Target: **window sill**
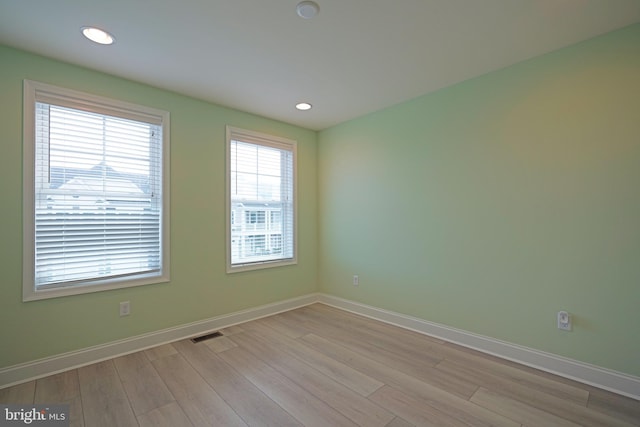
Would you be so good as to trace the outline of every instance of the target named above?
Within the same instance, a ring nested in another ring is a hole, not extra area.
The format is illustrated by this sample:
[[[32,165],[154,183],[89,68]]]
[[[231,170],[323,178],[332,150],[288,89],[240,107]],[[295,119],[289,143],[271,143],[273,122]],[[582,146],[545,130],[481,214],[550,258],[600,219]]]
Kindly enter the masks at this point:
[[[297,259],[293,258],[293,259],[280,260],[274,261],[266,261],[251,263],[235,265],[227,265],[226,272],[230,274],[239,272],[260,270],[270,268],[293,265],[297,265]]]
[[[38,290],[24,289],[23,294],[23,302],[33,301],[75,295],[126,288],[155,284],[166,283],[170,281],[169,273],[162,274],[164,275],[152,274],[144,276],[139,276],[134,279],[124,280],[121,278],[109,279],[97,282],[45,289]]]

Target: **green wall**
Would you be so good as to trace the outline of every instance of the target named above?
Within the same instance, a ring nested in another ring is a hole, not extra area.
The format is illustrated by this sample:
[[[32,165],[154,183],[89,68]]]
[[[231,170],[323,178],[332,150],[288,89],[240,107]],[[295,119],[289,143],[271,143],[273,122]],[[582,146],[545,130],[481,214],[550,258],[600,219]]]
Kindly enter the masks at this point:
[[[640,377],[640,94],[640,25],[635,25],[552,53],[529,60],[320,132],[318,145],[319,195],[319,287],[322,292],[620,371]],[[574,332],[556,330],[556,312],[564,309],[573,314]],[[351,285],[353,273],[360,276],[360,286]]]
[[[317,209],[316,132],[284,124],[92,71],[0,46],[0,355],[0,368],[49,356],[183,324],[315,292],[317,288]],[[22,83],[24,78],[166,110],[171,113],[171,272],[171,283],[22,303]],[[230,275],[225,273],[225,128],[226,124],[298,140],[299,265]],[[118,302],[131,300],[132,315],[122,318],[118,317]]]

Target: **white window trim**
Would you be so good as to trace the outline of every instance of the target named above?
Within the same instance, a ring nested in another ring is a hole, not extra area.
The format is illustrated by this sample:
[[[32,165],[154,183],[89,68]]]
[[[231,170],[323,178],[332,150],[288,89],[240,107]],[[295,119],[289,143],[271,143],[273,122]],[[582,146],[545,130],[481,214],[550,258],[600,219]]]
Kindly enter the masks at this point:
[[[226,126],[226,175],[225,206],[226,212],[225,216],[226,226],[226,273],[232,273],[264,269],[289,265],[294,265],[298,263],[298,216],[297,175],[297,142],[294,140],[230,126]],[[232,258],[231,253],[232,249],[231,238],[231,141],[232,139],[279,148],[285,148],[293,151],[293,219],[294,223],[293,230],[293,257],[288,259],[258,262],[232,266]]]
[[[24,79],[23,94],[23,301],[30,301],[110,290],[166,282],[170,281],[170,128],[170,116],[169,112],[46,84]],[[88,284],[37,290],[35,288],[35,196],[35,115],[36,91],[40,101],[49,94],[55,99],[63,97],[72,102],[75,108],[110,114],[119,112],[126,117],[146,121],[152,118],[157,121],[159,117],[162,121],[163,133],[162,149],[163,153],[162,163],[163,173],[162,185],[163,197],[161,227],[162,267],[161,273],[139,274],[134,279],[110,278]]]

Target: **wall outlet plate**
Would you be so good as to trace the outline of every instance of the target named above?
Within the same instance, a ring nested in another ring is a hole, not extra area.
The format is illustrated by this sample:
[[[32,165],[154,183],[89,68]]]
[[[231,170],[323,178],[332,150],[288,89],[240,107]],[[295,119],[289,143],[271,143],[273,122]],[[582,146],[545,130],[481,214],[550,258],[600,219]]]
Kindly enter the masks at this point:
[[[557,325],[558,329],[569,331],[573,330],[572,329],[571,318],[570,314],[566,311],[559,311],[557,314]]]
[[[120,302],[119,307],[119,314],[121,317],[130,315],[130,302],[128,301],[123,301],[125,302]]]

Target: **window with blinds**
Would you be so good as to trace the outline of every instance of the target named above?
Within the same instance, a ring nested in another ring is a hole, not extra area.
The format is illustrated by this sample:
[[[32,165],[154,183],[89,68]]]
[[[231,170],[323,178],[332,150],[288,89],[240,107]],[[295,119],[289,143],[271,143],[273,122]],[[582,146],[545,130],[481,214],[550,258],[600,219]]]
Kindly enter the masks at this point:
[[[228,214],[227,229],[227,250],[228,254],[227,271],[229,272],[291,264],[296,262],[296,213],[295,186],[296,142],[250,131],[227,127],[227,208]]]
[[[32,82],[25,82],[25,152],[30,166],[25,173],[25,198],[29,205],[25,213],[25,245],[28,249],[25,274],[25,300],[159,282],[168,280],[167,213],[166,209],[168,169],[164,167],[166,160],[168,113],[158,111]]]

